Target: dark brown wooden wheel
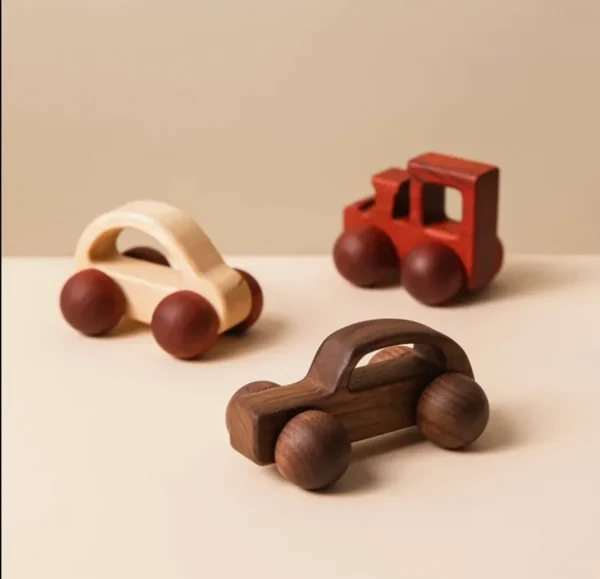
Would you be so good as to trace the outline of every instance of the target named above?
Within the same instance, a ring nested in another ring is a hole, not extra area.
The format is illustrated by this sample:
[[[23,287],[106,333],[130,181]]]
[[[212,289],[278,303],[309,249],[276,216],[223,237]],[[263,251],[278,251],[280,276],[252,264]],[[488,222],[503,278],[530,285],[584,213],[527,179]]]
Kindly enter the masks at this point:
[[[236,270],[243,278],[250,290],[252,298],[251,310],[245,320],[228,330],[227,333],[232,334],[239,334],[244,332],[250,328],[257,321],[261,314],[263,309],[264,301],[262,290],[256,279],[246,271],[236,268]]]
[[[280,386],[276,383],[267,381],[256,381],[247,384],[239,388],[232,396],[226,408],[226,425],[229,432],[231,423],[234,419],[232,415],[233,402],[242,396],[258,392]]]
[[[284,426],[277,440],[274,453],[276,466],[281,475],[292,483],[306,490],[321,490],[335,483],[345,472],[349,465],[351,450],[351,445],[347,432],[340,422],[330,414],[316,410],[308,410],[297,415]]]
[[[423,304],[433,306],[445,304],[458,296],[464,285],[464,269],[461,261],[457,254],[450,248],[443,244],[435,242],[426,242],[415,247],[403,258],[401,268],[402,283],[406,290],[417,300]]]
[[[426,438],[441,447],[449,449],[459,449],[475,441],[483,432],[487,425],[489,417],[489,403],[486,395],[481,387],[473,380],[465,375],[457,373],[446,373],[433,380],[422,393],[417,404],[417,423]]]
[[[173,356],[180,359],[193,359],[203,354],[213,347],[217,341],[220,322],[218,315],[212,306],[206,299],[194,292],[187,290],[182,290],[169,295],[160,302],[154,311],[151,323],[152,331],[155,339],[161,348]]]
[[[137,246],[124,251],[123,254],[125,256],[142,260],[165,266],[170,266],[170,264],[166,257],[159,251],[153,248],[144,246]]]
[[[360,287],[380,287],[394,284],[398,282],[399,272],[399,259],[392,241],[382,230],[372,226],[362,226],[348,229],[339,236],[334,246],[333,255],[335,266],[340,275],[353,284]]]
[[[60,296],[60,307],[63,317],[74,329],[88,336],[99,336],[110,332],[118,323],[126,311],[126,300],[122,289],[111,277],[99,270],[91,268],[80,271],[69,278],[62,288]]]

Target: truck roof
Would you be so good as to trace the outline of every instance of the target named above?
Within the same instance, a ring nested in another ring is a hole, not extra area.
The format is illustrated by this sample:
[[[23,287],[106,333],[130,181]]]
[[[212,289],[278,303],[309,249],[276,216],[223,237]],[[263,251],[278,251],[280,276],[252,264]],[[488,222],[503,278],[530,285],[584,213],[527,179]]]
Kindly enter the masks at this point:
[[[408,163],[408,170],[411,175],[419,179],[426,180],[428,176],[436,176],[449,175],[461,181],[474,181],[486,174],[492,172],[499,170],[496,166],[433,152],[428,152],[411,159]]]

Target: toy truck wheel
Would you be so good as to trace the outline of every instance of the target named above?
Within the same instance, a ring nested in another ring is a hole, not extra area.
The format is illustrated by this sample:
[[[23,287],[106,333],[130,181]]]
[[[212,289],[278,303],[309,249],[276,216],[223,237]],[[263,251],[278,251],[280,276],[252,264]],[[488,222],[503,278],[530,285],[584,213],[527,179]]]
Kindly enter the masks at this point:
[[[399,271],[399,260],[394,245],[389,237],[381,230],[372,226],[361,226],[348,229],[341,234],[336,241],[333,251],[334,262],[337,270],[348,282],[360,287],[380,287],[397,283]]]
[[[154,263],[159,265],[170,266],[170,264],[166,257],[159,251],[151,247],[139,246],[128,249],[122,253],[125,256],[130,257]]]
[[[489,405],[488,400],[482,388],[473,380],[465,375],[457,373],[445,373],[433,380],[422,393],[417,404],[417,424],[425,437],[440,447],[448,449],[459,449],[475,441],[483,432],[487,425],[489,417]]]
[[[169,295],[160,302],[153,313],[151,324],[152,332],[156,341],[163,350],[175,357],[181,359],[191,359],[196,358],[205,353],[214,346],[218,338],[218,333],[220,322],[217,314],[213,307],[206,299],[194,292],[187,290],[182,290]]]
[[[251,310],[246,319],[237,325],[229,329],[226,333],[233,334],[239,334],[244,332],[250,328],[258,319],[262,313],[264,301],[262,290],[259,284],[255,278],[247,272],[236,268],[236,270],[243,278],[250,290],[252,298]]]
[[[464,286],[464,269],[461,261],[457,254],[450,248],[443,244],[435,242],[427,242],[417,246],[408,253],[402,260],[401,273],[402,283],[408,293],[423,304],[433,306],[445,304],[458,296]]]
[[[99,336],[110,332],[118,323],[126,311],[126,300],[123,292],[118,284],[110,277],[101,271],[92,268],[80,271],[69,278],[62,288],[60,296],[60,307],[63,317],[74,329],[88,336]]]
[[[339,421],[331,415],[317,410],[308,410],[297,415],[284,426],[277,440],[274,453],[276,466],[280,474],[290,482],[306,490],[321,490],[333,484],[344,474],[348,467],[351,453],[351,445],[347,432]]]

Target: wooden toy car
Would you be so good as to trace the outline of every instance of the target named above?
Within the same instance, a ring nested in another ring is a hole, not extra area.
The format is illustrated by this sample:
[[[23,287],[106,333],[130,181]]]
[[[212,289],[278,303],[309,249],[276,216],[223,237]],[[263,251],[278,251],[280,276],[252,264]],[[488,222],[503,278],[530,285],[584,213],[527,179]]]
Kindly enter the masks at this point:
[[[180,359],[190,359],[200,356],[212,347],[222,332],[242,332],[255,323],[264,307],[261,287],[249,273],[229,267],[197,223],[178,209],[164,203],[152,201],[136,201],[102,215],[89,224],[80,237],[75,252],[75,262],[79,270],[62,286],[60,305],[63,316],[72,327],[86,335],[97,336],[110,332],[124,316],[151,326],[156,341],[167,352]],[[139,247],[120,253],[116,246],[117,238],[124,228],[133,228],[155,238],[166,251],[166,256],[152,248]]]
[[[426,153],[410,160],[406,170],[391,168],[371,177],[376,194],[348,205],[344,210],[344,230],[335,243],[333,252],[336,269],[346,279],[359,287],[376,287],[401,282],[413,297],[426,305],[442,305],[469,291],[478,290],[492,281],[501,268],[503,261],[503,246],[497,234],[499,191],[499,169],[495,166],[435,153]],[[463,215],[460,222],[448,218],[445,211],[446,186],[456,188],[462,193]]]
[[[475,381],[470,363],[463,349],[447,336],[416,322],[393,319],[380,319],[352,324],[333,333],[321,344],[305,377],[299,381],[284,387],[268,381],[252,382],[239,389],[229,401],[226,412],[226,422],[232,448],[258,465],[275,464],[282,476],[302,488],[312,490],[325,488],[338,480],[349,466],[351,443],[415,425],[419,427],[426,438],[443,448],[456,449],[468,445],[481,435],[488,423],[489,405],[485,393]],[[367,366],[355,367],[364,356],[380,349]],[[415,344],[412,349],[400,344]]]

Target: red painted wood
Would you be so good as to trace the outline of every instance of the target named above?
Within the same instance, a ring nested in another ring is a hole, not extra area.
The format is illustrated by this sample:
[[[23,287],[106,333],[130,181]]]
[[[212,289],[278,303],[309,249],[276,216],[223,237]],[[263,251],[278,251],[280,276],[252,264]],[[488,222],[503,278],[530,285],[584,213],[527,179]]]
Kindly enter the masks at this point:
[[[391,239],[401,260],[416,245],[429,241],[435,241],[450,247],[459,257],[465,270],[467,290],[479,289],[489,283],[500,270],[503,260],[503,249],[498,235],[499,169],[495,166],[437,153],[426,153],[410,160],[406,169],[390,168],[373,176],[371,181],[374,189],[374,195],[350,204],[344,210],[344,229],[360,225],[372,225],[384,231]],[[458,222],[446,217],[444,211],[444,187],[454,187],[462,193],[463,207],[462,221]],[[406,209],[406,196],[408,196],[408,214],[403,214],[402,209]]]

